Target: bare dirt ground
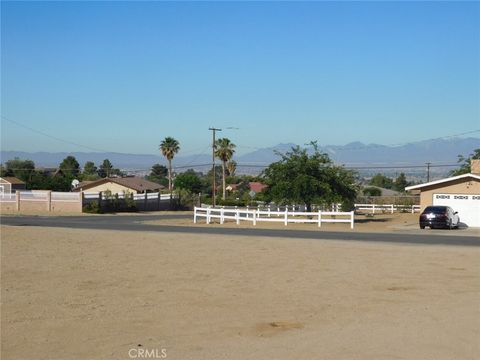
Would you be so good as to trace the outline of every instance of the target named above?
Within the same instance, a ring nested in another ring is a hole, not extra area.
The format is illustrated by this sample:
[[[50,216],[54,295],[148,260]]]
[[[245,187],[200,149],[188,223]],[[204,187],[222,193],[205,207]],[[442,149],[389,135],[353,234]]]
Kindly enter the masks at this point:
[[[139,354],[139,349],[155,351],[156,358],[179,359],[421,359],[480,359],[480,249],[476,247],[410,245],[212,235],[125,232],[1,226],[1,359],[130,359]]]

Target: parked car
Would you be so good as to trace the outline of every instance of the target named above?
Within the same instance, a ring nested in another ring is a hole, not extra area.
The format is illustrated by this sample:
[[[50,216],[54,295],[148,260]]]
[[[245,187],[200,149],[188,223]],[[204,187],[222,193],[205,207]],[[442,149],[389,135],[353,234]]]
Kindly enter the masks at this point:
[[[451,207],[447,206],[428,206],[421,214],[419,220],[419,224],[421,229],[423,229],[427,226],[431,228],[447,228],[451,229],[454,228],[458,228],[460,220],[457,212],[454,211]]]

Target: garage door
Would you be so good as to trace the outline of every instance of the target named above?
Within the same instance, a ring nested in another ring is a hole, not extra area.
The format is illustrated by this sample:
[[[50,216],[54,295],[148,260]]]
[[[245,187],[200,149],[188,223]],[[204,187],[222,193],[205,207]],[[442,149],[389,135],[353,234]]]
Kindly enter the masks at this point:
[[[469,195],[461,194],[433,194],[433,205],[444,205],[452,207],[456,211],[457,211],[460,218],[460,222],[470,227],[480,227],[480,194]]]

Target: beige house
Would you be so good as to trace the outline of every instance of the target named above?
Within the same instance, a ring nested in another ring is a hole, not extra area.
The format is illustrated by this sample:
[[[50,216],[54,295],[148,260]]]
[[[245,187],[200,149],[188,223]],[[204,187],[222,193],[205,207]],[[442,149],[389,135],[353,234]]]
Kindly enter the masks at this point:
[[[15,177],[0,177],[0,193],[14,193],[18,190],[26,190],[26,186],[25,182],[24,182],[19,179]]]
[[[125,192],[135,193],[136,194],[152,192],[157,192],[165,188],[164,186],[138,177],[127,177],[125,178],[105,178],[93,181],[86,181],[79,184],[73,191],[80,192],[78,191],[91,192],[104,192],[108,190],[113,194],[121,194]]]
[[[460,218],[460,222],[471,227],[480,227],[480,160],[472,160],[472,173],[465,174],[417,185],[406,187],[405,190],[410,191],[420,192],[420,199],[421,211],[431,205],[443,205],[452,207],[458,214]]]

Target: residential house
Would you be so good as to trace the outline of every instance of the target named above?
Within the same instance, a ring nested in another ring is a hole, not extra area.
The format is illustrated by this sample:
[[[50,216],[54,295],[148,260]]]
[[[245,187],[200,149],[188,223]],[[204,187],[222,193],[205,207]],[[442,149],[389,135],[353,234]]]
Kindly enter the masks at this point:
[[[480,227],[480,160],[471,160],[471,173],[461,175],[442,179],[418,185],[410,186],[405,188],[405,191],[420,192],[420,205],[422,210],[431,205],[442,205],[452,207],[458,214],[460,218],[460,222],[471,227]]]
[[[81,182],[73,191],[96,192],[104,192],[108,190],[113,194],[120,194],[126,192],[134,193],[138,194],[142,193],[157,192],[165,188],[164,186],[144,179],[139,177],[125,177],[123,178],[103,178],[98,180]]]
[[[6,176],[8,177],[0,177],[0,193],[14,193],[18,190],[26,190],[26,183],[21,180],[15,177],[10,177]]]

